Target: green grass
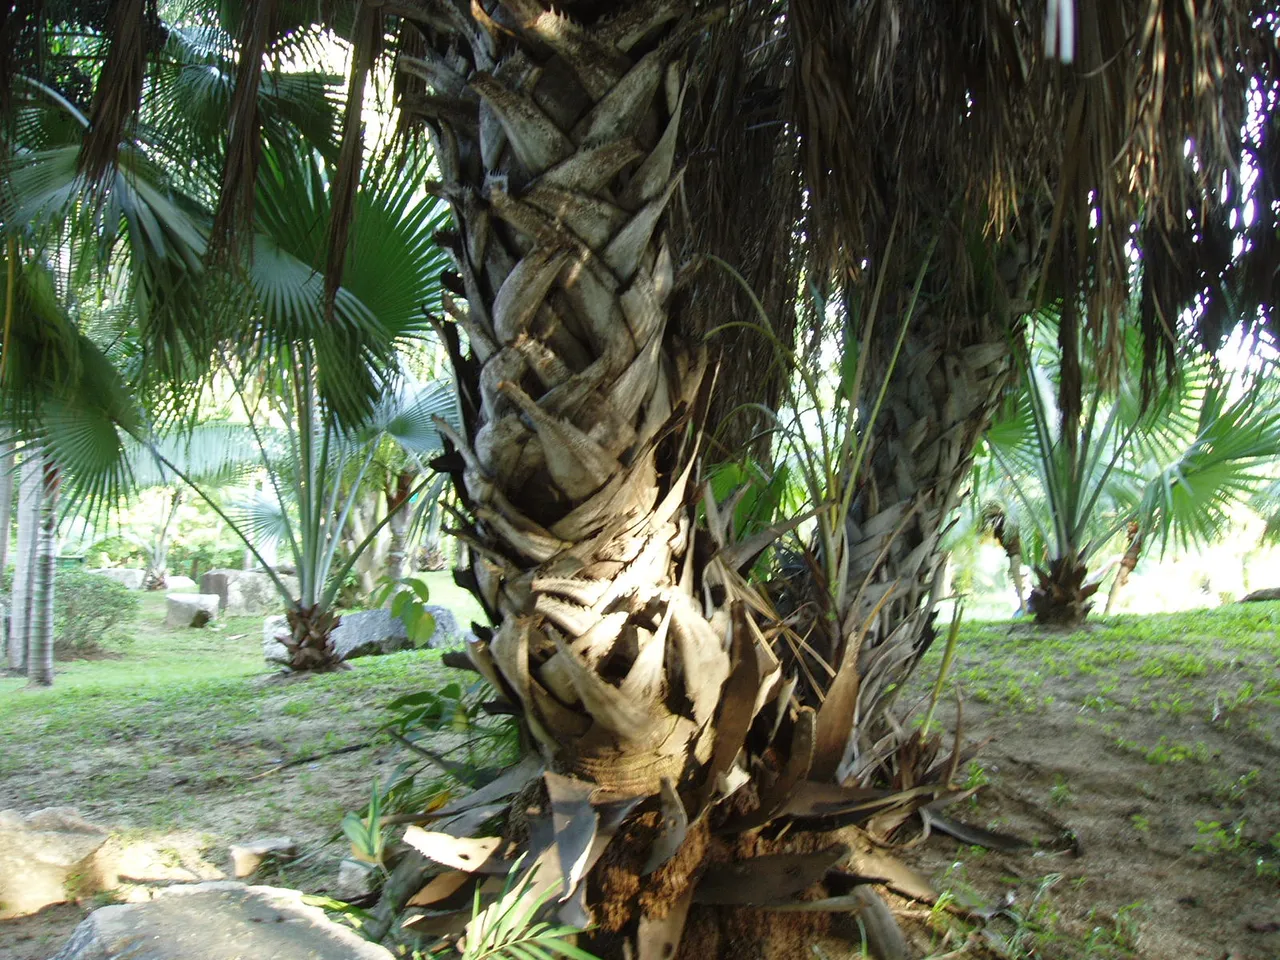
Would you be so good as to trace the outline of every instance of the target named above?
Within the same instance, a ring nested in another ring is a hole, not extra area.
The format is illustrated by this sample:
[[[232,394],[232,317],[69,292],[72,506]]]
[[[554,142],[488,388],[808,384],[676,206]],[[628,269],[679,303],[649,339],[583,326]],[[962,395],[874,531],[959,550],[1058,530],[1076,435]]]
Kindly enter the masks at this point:
[[[125,641],[108,645],[113,659],[58,662],[52,688],[28,689],[23,678],[0,678],[0,779],[23,807],[71,803],[109,823],[149,829],[211,829],[231,835],[255,828],[316,835],[335,829],[343,812],[367,794],[372,779],[385,779],[403,757],[400,749],[379,727],[388,719],[382,708],[395,697],[443,685],[459,675],[441,666],[439,651],[415,651],[354,661],[349,671],[277,681],[278,671],[261,658],[262,617],[232,617],[205,629],[171,629],[164,625],[164,594],[144,594],[137,619],[124,631]],[[479,618],[476,605],[443,574],[428,574],[433,602],[452,608],[462,625]],[[282,762],[368,742],[374,746],[259,779]],[[223,830],[209,820],[214,806],[227,808],[232,822]]]
[[[207,696],[217,698],[247,677],[275,672],[261,657],[262,616],[229,617],[204,630],[166,628],[164,592],[149,592],[141,595],[141,609],[125,643],[108,645],[108,650],[120,658],[57,662],[54,687],[46,689],[27,689],[23,677],[0,677],[0,730],[7,718],[64,704],[114,696],[164,700],[169,697]],[[472,596],[455,585],[447,572],[423,574],[430,586],[431,602],[453,610],[463,630],[474,620],[484,623],[483,613]]]
[[[977,702],[992,705],[1001,713],[1039,713],[1052,706],[1057,696],[1044,692],[1049,680],[1057,691],[1065,680],[1078,696],[1074,703],[1084,711],[1135,710],[1180,715],[1188,713],[1216,722],[1230,721],[1230,714],[1255,705],[1280,706],[1280,603],[1253,603],[1176,614],[1096,618],[1076,633],[1040,632],[1027,622],[967,621],[962,627],[957,658],[945,689],[958,688]],[[919,676],[931,676],[941,660],[940,643],[926,657]]]

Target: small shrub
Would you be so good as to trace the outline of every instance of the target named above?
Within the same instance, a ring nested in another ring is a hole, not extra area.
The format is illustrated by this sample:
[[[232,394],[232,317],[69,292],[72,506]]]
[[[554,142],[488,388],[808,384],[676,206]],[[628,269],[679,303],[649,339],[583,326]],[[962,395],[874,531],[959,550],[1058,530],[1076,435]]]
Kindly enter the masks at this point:
[[[54,589],[54,634],[55,656],[61,659],[70,659],[92,655],[102,650],[102,642],[120,638],[121,628],[133,620],[140,605],[137,594],[108,577],[77,570],[57,571]]]

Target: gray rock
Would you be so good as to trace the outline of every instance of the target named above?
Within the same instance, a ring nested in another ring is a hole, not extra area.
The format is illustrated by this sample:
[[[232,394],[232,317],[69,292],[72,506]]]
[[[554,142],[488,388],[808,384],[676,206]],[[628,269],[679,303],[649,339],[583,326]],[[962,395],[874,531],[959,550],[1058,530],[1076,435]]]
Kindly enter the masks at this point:
[[[226,960],[239,957],[278,960],[391,960],[392,953],[328,919],[320,908],[304,904],[300,891],[264,886],[248,886],[227,880],[160,888],[150,902],[122,904],[100,908],[83,921],[53,960]]]
[[[45,906],[68,899],[66,884],[69,878],[85,873],[87,865],[109,837],[106,830],[86,821],[71,807],[43,808],[25,816],[15,810],[0,810],[0,920],[34,913]]]
[[[338,658],[345,661],[362,657],[388,654],[414,648],[404,622],[385,609],[343,614],[332,636]],[[288,654],[282,640],[289,635],[285,617],[267,617],[264,622],[263,645],[264,658],[270,663],[287,663]]]
[[[229,851],[232,863],[232,873],[238,880],[253,875],[269,859],[278,862],[282,862],[296,858],[298,851],[297,843],[291,838],[284,836],[262,838],[242,844],[231,845]]]
[[[1275,601],[1280,600],[1280,587],[1273,587],[1254,591],[1242,598],[1241,602],[1254,602]]]
[[[433,634],[426,643],[427,647],[432,649],[445,648],[454,648],[464,646],[467,639],[471,634],[470,630],[465,630],[460,626],[454,613],[449,609],[442,606],[428,605],[425,609],[435,617],[436,628]]]
[[[165,589],[172,591],[195,591],[197,588],[197,584],[192,578],[181,575],[171,575],[165,577]]]
[[[274,582],[269,574],[261,570],[216,569],[204,574],[201,579],[200,589],[203,594],[218,594],[220,612],[230,615],[247,615],[268,614],[282,609],[285,605]],[[298,589],[297,577],[278,573],[287,589],[296,597]]]
[[[203,627],[218,615],[218,597],[214,595],[175,593],[166,594],[166,624],[171,627],[185,628],[190,627]]]
[[[142,590],[145,576],[145,570],[133,568],[100,568],[86,571],[93,574],[107,577],[120,583],[127,588],[133,590]]]
[[[330,893],[336,899],[347,902],[368,896],[376,892],[377,888],[375,872],[371,865],[348,858],[341,861],[336,882]]]

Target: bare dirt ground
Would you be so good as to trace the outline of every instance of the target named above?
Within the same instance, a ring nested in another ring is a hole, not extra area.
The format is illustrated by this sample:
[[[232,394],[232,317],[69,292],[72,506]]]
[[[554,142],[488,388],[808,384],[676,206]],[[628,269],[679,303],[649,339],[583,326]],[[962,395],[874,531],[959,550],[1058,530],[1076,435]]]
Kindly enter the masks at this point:
[[[947,924],[916,918],[915,929],[922,954],[960,949],[968,932],[966,956],[1093,958],[1140,957],[1155,960],[1276,960],[1280,953],[1280,605],[1252,605],[1209,616],[1170,617],[1167,634],[1130,617],[1075,637],[1039,636],[1023,628],[991,625],[960,646],[952,685],[964,693],[963,732],[968,742],[990,739],[968,771],[969,784],[987,783],[973,800],[958,803],[947,812],[970,824],[1014,834],[1036,844],[1031,851],[999,854],[936,835],[903,855],[960,904],[994,916],[984,925],[959,919]]]
[[[960,821],[1021,836],[1035,845],[1028,851],[992,852],[937,834],[898,855],[931,879],[943,896],[938,908],[892,899],[920,957],[1105,958],[1276,960],[1280,951],[1280,604],[1256,604],[1217,612],[1165,618],[1118,618],[1079,636],[1039,635],[1001,623],[966,628],[938,717],[951,722],[953,690],[963,693],[965,742],[989,741],[959,778],[983,789],[947,812]],[[159,881],[187,881],[221,875],[229,843],[270,834],[289,834],[303,844],[303,860],[260,879],[319,893],[330,887],[345,845],[334,838],[343,812],[366,803],[370,784],[404,759],[403,749],[378,732],[391,698],[444,681],[434,655],[410,654],[364,662],[350,672],[283,684],[258,674],[124,699],[101,693],[0,721],[0,806],[75,805],[87,818],[111,827],[129,877]],[[48,960],[86,913],[105,899],[100,895],[0,925],[0,960]],[[903,700],[912,704],[926,693],[941,652],[933,651]],[[817,960],[850,956],[828,943],[812,950]],[[290,761],[353,746],[359,748],[284,766]]]

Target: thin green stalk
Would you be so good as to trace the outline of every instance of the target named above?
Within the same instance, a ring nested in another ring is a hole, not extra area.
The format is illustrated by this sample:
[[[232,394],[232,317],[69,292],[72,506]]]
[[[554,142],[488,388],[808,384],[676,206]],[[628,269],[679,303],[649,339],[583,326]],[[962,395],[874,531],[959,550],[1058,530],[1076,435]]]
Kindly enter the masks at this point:
[[[152,444],[147,444],[156,458],[184,482],[197,496],[201,498],[244,544],[269,576],[289,608],[293,608],[298,602],[275,571],[273,565],[268,564],[245,533],[241,530],[239,525],[198,485],[184,472],[160,453]]]
[[[957,602],[953,614],[947,637],[943,657],[932,692],[929,707],[920,729],[927,736],[939,700],[945,680],[951,669],[957,645],[959,630],[963,615],[963,602]]]
[[[296,568],[301,572],[302,566],[302,558],[288,513],[278,479],[278,473],[273,466],[255,417],[249,407],[247,396],[242,380],[232,371],[224,352],[221,356],[223,367],[232,382],[233,388],[245,413],[267,475],[281,508],[283,521]],[[180,472],[179,475],[208,502],[208,498],[184,476]],[[269,567],[259,553],[250,547],[255,556],[265,567]],[[161,462],[168,463],[162,457]]]
[[[327,580],[342,534],[359,493],[363,479],[376,454],[376,444],[371,443],[365,459],[354,481],[340,516],[332,528],[324,562],[324,568]],[[339,584],[345,577],[349,565],[338,579]]]
[[[417,485],[404,500],[394,510],[388,510],[387,514],[374,526],[346,560],[336,577],[332,578],[323,598],[323,605],[331,605],[347,575],[359,558],[373,541],[381,530],[400,509],[422,490],[430,481],[429,477]]]

